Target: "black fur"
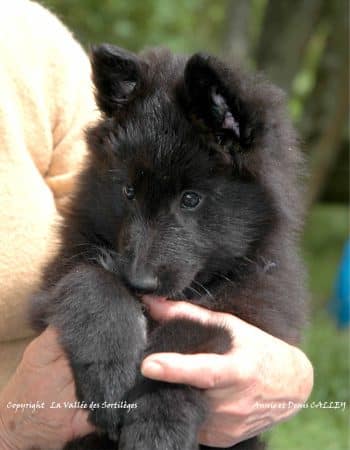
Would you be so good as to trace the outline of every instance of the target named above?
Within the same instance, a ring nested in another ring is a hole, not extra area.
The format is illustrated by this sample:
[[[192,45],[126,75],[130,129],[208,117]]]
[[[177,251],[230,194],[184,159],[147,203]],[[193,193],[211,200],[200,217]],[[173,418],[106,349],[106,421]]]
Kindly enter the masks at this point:
[[[144,380],[138,370],[144,355],[159,351],[224,353],[232,346],[231,338],[225,328],[205,325],[179,319],[160,326],[146,319],[139,296],[146,293],[186,300],[213,310],[231,313],[290,343],[296,344],[305,313],[304,306],[303,270],[297,255],[297,239],[301,216],[299,171],[301,167],[295,134],[285,113],[284,98],[279,90],[257,77],[248,76],[211,56],[198,53],[190,58],[174,55],[166,50],[152,50],[138,56],[109,45],[103,45],[93,49],[92,62],[97,101],[102,113],[101,121],[87,131],[90,159],[80,179],[80,187],[67,212],[62,230],[63,244],[60,253],[46,271],[42,290],[33,303],[32,322],[38,331],[51,324],[58,328],[75,376],[78,398],[87,402],[114,403],[123,399],[137,403],[138,407],[127,414],[120,409],[94,409],[89,419],[101,429],[101,436],[93,435],[67,445],[67,449],[178,450],[195,450],[197,431],[205,417],[206,406],[201,392],[191,387]],[[234,447],[242,450],[264,448],[255,438]]]

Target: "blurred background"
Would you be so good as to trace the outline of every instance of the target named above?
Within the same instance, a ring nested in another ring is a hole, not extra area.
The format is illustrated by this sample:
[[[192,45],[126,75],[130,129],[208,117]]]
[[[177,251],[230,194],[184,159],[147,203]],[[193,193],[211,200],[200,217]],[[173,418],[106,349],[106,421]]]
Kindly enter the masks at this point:
[[[309,272],[309,282],[312,299],[309,329],[305,333],[303,345],[315,368],[315,387],[310,401],[347,401],[347,411],[331,409],[305,409],[292,420],[278,427],[268,434],[272,450],[346,450],[350,449],[349,434],[349,414],[350,398],[349,375],[349,303],[349,260],[339,269],[345,245],[349,235],[348,217],[349,191],[349,135],[348,122],[349,90],[349,57],[348,53],[349,13],[347,0],[79,0],[41,0],[43,4],[56,13],[86,47],[93,43],[110,42],[135,51],[152,46],[166,46],[175,51],[187,53],[204,50],[228,56],[248,69],[259,70],[288,93],[290,112],[301,137],[301,145],[309,164],[309,179],[306,199],[308,210],[303,243],[304,256]]]

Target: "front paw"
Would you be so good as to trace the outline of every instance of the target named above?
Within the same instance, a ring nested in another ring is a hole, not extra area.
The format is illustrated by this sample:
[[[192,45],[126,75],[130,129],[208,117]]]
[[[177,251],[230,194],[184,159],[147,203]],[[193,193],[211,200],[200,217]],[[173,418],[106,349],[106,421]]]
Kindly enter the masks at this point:
[[[126,424],[122,429],[118,449],[121,450],[198,450],[198,445],[196,435],[192,433],[188,433],[187,425],[177,422],[172,423],[168,421],[164,421],[163,423],[158,423],[145,421]]]
[[[198,450],[197,436],[199,427],[203,420],[205,407],[203,398],[200,392],[187,386],[175,385],[147,381],[146,386],[147,392],[137,398],[135,402],[137,407],[125,414],[119,442],[119,450]]]
[[[107,361],[84,364],[72,362],[72,367],[74,375],[76,388],[76,392],[78,399],[86,404],[90,410],[89,419],[98,429],[107,433],[110,439],[117,440],[119,433],[120,426],[123,415],[123,409],[118,407],[124,396],[130,387],[127,383],[132,383],[132,373],[130,370],[130,380],[123,380],[122,376],[117,377],[123,367],[117,359]],[[136,371],[136,367],[134,367],[134,372]],[[132,363],[129,361],[131,368]]]
[[[98,429],[103,430],[107,434],[109,439],[113,441],[118,441],[120,433],[121,414],[119,409],[105,408],[98,408],[91,411],[89,417],[90,422],[94,424]]]

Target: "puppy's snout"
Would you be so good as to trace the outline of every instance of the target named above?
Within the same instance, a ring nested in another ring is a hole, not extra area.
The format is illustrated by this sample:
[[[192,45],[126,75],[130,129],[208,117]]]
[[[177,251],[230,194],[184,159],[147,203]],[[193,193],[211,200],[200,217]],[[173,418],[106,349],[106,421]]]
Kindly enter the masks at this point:
[[[143,294],[150,294],[156,291],[159,285],[159,279],[155,274],[150,271],[144,270],[139,270],[134,273],[129,275],[128,279],[128,283],[130,287],[138,293]]]

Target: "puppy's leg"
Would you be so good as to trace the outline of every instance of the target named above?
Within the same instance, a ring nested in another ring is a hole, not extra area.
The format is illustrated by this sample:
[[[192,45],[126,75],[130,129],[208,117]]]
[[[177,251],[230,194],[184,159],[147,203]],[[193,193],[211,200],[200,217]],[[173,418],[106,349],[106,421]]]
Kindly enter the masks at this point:
[[[80,265],[62,278],[48,294],[45,313],[46,323],[54,326],[59,330],[61,343],[67,354],[74,374],[78,399],[87,404],[90,409],[90,420],[109,436],[113,440],[118,439],[121,410],[110,406],[123,399],[125,393],[134,385],[141,357],[145,347],[146,333],[146,322],[140,305],[119,281],[115,275],[95,266]],[[39,308],[44,312],[42,295]]]
[[[116,442],[109,440],[106,435],[101,435],[97,433],[93,433],[84,437],[75,439],[75,440],[70,442],[66,444],[63,450],[115,450],[118,448]]]
[[[142,378],[130,394],[132,401],[137,403],[137,409],[125,415],[119,445],[121,450],[198,450],[197,435],[199,427],[205,418],[206,406],[204,399],[200,390],[188,386],[154,381]],[[157,352],[179,352],[188,354],[201,353],[223,353],[231,349],[232,341],[228,331],[222,327],[202,324],[183,319],[171,321],[160,327],[152,333],[146,355]]]

